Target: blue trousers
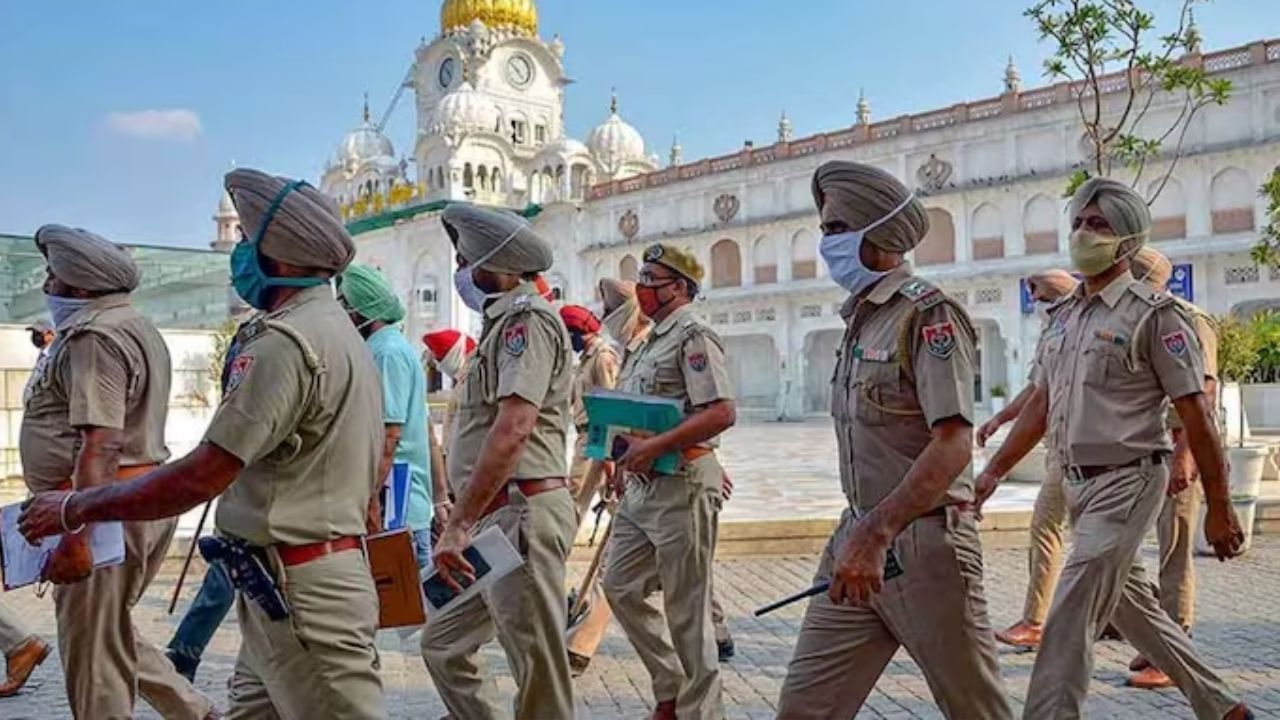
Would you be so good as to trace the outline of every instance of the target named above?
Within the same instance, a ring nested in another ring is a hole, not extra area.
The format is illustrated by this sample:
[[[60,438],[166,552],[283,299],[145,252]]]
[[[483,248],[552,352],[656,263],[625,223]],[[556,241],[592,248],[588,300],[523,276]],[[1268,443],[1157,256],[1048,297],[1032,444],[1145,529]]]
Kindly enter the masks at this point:
[[[194,675],[206,647],[232,607],[234,600],[234,588],[227,573],[221,564],[216,562],[210,564],[198,593],[184,616],[168,646],[166,653],[178,671],[190,679],[194,679]]]

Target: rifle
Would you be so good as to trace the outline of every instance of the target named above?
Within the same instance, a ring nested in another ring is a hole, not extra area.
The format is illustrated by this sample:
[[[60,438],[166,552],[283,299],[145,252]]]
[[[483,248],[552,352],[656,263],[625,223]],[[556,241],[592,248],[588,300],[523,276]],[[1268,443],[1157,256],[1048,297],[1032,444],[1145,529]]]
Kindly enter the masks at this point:
[[[196,548],[197,542],[210,509],[212,500],[206,502],[194,534],[191,540],[181,572],[175,586],[168,610],[169,615],[173,614]]]

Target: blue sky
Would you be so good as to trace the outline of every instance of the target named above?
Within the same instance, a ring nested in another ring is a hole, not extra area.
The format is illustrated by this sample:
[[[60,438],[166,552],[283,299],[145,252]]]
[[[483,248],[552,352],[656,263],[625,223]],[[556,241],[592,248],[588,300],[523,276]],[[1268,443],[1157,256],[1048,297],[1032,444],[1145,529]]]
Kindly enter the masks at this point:
[[[362,92],[368,92],[378,115],[407,68],[420,37],[437,34],[439,0],[169,2],[134,0],[127,2],[0,2],[0,232],[29,233],[46,221],[92,228],[122,242],[204,247],[209,240],[222,175],[232,162],[315,180],[336,143],[359,119]],[[1014,55],[1027,85],[1041,84],[1040,63],[1047,52],[1020,11],[1032,0],[650,0],[539,0],[541,34],[560,33],[567,46],[566,65],[577,83],[568,90],[566,116],[571,135],[580,138],[606,116],[610,86],[619,89],[622,113],[665,160],[673,133],[679,133],[687,161],[734,150],[746,139],[770,143],[784,107],[800,135],[851,125],[859,88],[865,88],[878,119],[998,94],[1007,55]],[[1280,35],[1280,3],[1273,0],[1217,0],[1197,12],[1207,50]],[[407,149],[414,123],[412,102],[405,101],[387,129],[399,152]],[[1144,0],[1142,5],[1171,17],[1177,0]]]

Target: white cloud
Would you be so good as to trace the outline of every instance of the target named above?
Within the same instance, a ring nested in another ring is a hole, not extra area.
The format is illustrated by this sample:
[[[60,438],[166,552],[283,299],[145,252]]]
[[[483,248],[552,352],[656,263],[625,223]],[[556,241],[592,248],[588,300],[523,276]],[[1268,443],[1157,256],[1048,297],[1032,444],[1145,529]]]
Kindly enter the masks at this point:
[[[134,138],[185,141],[193,140],[203,132],[199,117],[193,110],[178,108],[174,109],[151,109],[132,112],[109,112],[104,120],[111,131]]]

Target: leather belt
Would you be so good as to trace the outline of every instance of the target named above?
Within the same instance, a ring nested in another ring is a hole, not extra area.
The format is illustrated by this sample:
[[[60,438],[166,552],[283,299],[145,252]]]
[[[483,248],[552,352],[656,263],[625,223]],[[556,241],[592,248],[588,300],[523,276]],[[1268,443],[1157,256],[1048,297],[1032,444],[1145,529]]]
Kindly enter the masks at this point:
[[[1077,482],[1082,482],[1112,471],[1147,464],[1163,464],[1168,453],[1164,451],[1157,451],[1123,463],[1111,465],[1066,465],[1065,474],[1069,479],[1073,479]]]
[[[510,492],[513,486],[524,496],[528,498],[547,492],[568,487],[565,478],[559,477],[550,478],[519,480],[511,481],[500,489],[494,498],[480,515],[485,517],[508,505],[510,501]]]
[[[114,479],[117,482],[127,481],[144,475],[161,466],[158,464],[149,464],[145,465],[141,465],[118,468],[117,472]],[[72,480],[68,479],[58,485],[57,489],[63,491],[68,491],[74,489]]]
[[[292,545],[278,544],[273,546],[277,553],[282,564],[286,567],[290,567],[304,564],[328,555],[361,548],[363,544],[363,538],[359,536],[345,536],[320,542],[298,545]]]

